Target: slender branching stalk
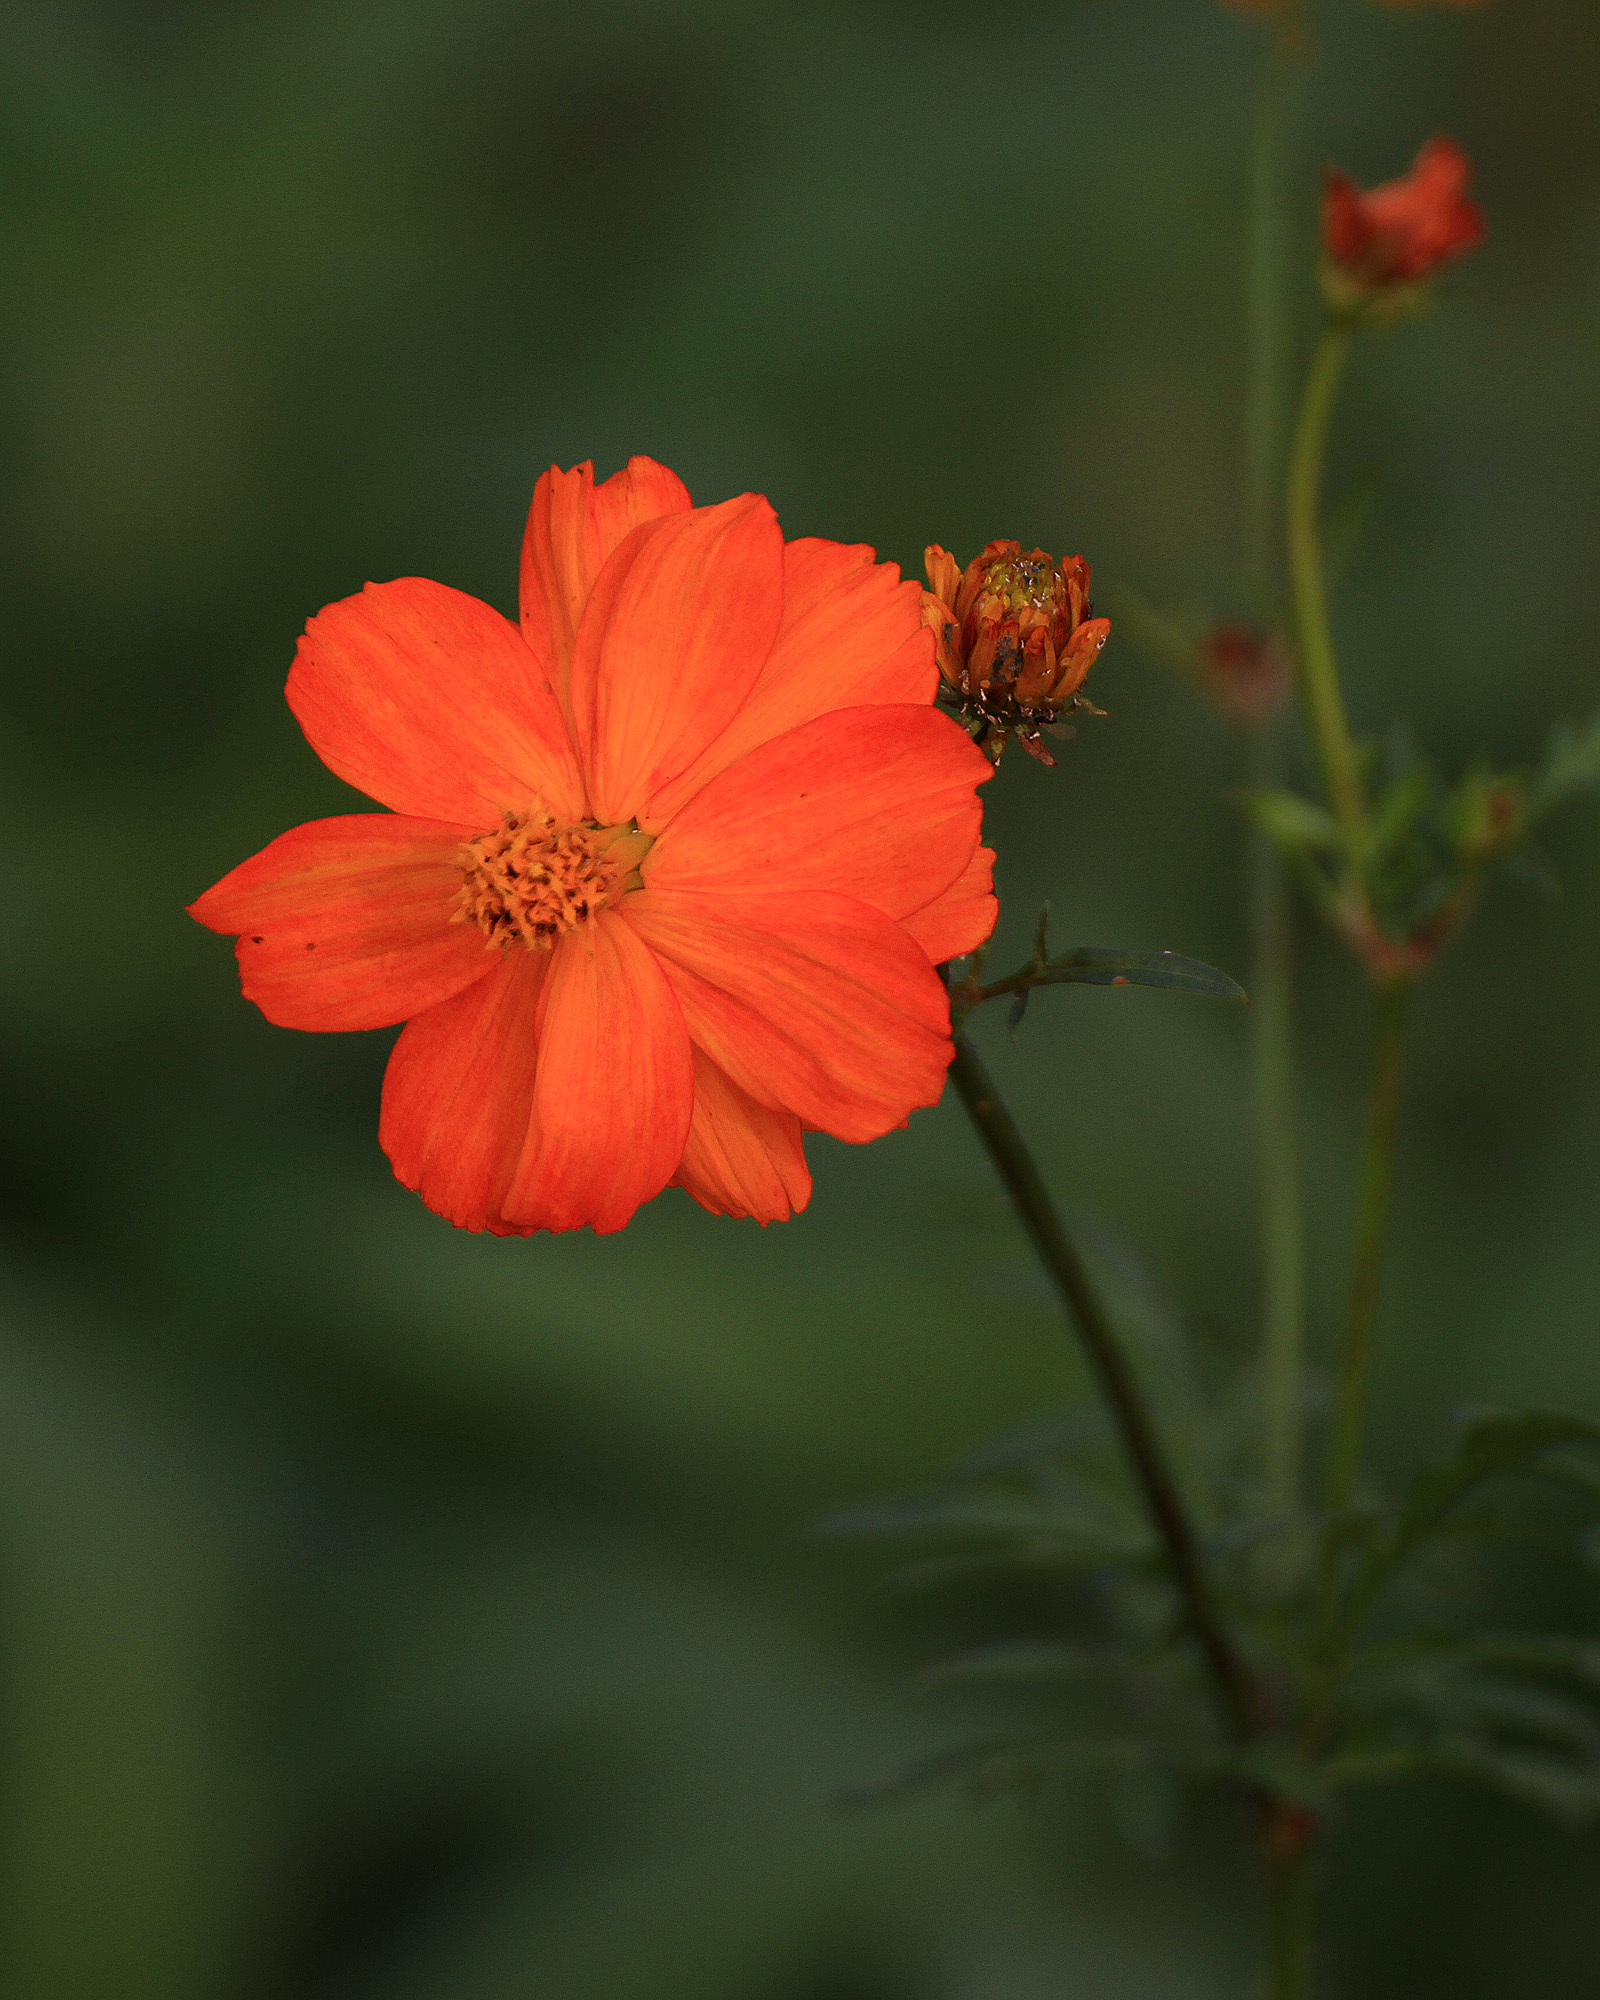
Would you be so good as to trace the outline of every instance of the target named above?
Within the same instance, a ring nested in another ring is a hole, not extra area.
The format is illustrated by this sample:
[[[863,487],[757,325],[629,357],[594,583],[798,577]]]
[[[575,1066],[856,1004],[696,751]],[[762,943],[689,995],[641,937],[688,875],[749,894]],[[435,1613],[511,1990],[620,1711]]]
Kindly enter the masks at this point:
[[[1298,1846],[1292,1850],[1269,1856],[1267,1870],[1271,1958],[1269,1991],[1272,2000],[1310,2000],[1315,1990],[1315,1940],[1310,1849]]]
[[[1284,863],[1260,833],[1253,833],[1249,858],[1248,907],[1250,940],[1251,1050],[1257,1172],[1263,1391],[1263,1469],[1269,1504],[1287,1514],[1301,1505],[1304,1348],[1304,1234],[1295,1093],[1292,907]],[[1278,783],[1280,747],[1272,720],[1255,733],[1252,779],[1262,789]]]
[[[1263,59],[1253,119],[1247,193],[1246,252],[1246,369],[1242,565],[1245,585],[1263,616],[1275,616],[1280,570],[1280,511],[1290,345],[1285,156],[1292,99],[1303,64],[1303,38],[1286,19],[1274,25]]]
[[[1257,1175],[1263,1393],[1263,1471],[1270,1504],[1287,1513],[1300,1505],[1304,1300],[1304,1249],[1295,1101],[1292,906],[1284,861],[1262,834],[1252,832],[1246,897],[1250,968],[1252,1077]],[[1281,505],[1291,331],[1285,186],[1290,111],[1304,62],[1306,39],[1299,10],[1284,4],[1271,25],[1258,83],[1249,161],[1246,232],[1246,384],[1241,566],[1244,585],[1265,622],[1275,623],[1281,599]],[[1268,717],[1252,733],[1250,782],[1253,789],[1274,790],[1282,783],[1282,736],[1278,718]]]
[[[1251,1053],[1257,1177],[1263,1399],[1262,1469],[1269,1505],[1287,1514],[1298,1509],[1302,1499],[1305,1249],[1297,1122],[1293,992],[1293,910],[1285,861],[1259,831],[1250,836],[1247,901],[1252,1007]],[[1285,193],[1291,105],[1309,43],[1303,7],[1281,0],[1262,63],[1251,142],[1246,233],[1246,412],[1241,564],[1245,588],[1266,624],[1276,623],[1281,603],[1280,505],[1292,334]],[[1268,1989],[1272,2000],[1312,2000],[1315,1984],[1315,1919],[1308,1831],[1280,1840],[1286,1824],[1279,1809],[1263,1815],[1262,1834],[1269,1941]],[[1284,782],[1282,720],[1270,716],[1252,733],[1250,783],[1257,790],[1275,790]]]
[[[1319,515],[1322,469],[1332,408],[1354,333],[1348,321],[1329,321],[1313,357],[1294,432],[1288,482],[1288,546],[1296,660],[1303,702],[1329,800],[1342,833],[1347,865],[1347,887],[1365,898],[1361,884],[1368,848],[1366,800],[1344,706],[1328,615]]]
[[[1411,981],[1397,978],[1379,989],[1361,1190],[1351,1287],[1339,1361],[1337,1393],[1327,1468],[1326,1503],[1331,1514],[1349,1505],[1359,1470],[1371,1357],[1372,1329],[1388,1225]]]
[[[975,1128],[1074,1324],[1114,1419],[1141,1498],[1164,1547],[1168,1567],[1190,1631],[1201,1653],[1225,1727],[1236,1739],[1247,1740],[1265,1723],[1264,1705],[1252,1674],[1231,1640],[1207,1576],[1195,1532],[1148,1407],[1080,1253],[1070,1237],[1024,1137],[971,1042],[958,1029],[951,1077]]]

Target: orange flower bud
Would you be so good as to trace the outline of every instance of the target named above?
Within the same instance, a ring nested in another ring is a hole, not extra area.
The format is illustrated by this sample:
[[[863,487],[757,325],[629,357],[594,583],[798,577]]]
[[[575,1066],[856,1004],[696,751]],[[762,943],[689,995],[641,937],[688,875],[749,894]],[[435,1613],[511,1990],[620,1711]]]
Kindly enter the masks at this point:
[[[1448,261],[1476,247],[1486,231],[1482,211],[1464,194],[1472,172],[1470,159],[1454,141],[1438,135],[1424,145],[1407,175],[1365,191],[1339,169],[1327,170],[1323,207],[1324,292],[1334,310],[1348,312],[1382,298],[1396,303]]]
[[[1043,549],[1024,555],[1017,541],[995,540],[962,573],[953,556],[935,543],[924,552],[929,586],[923,597],[923,622],[934,632],[939,667],[948,697],[996,764],[1013,734],[1033,756],[1048,766],[1055,761],[1040,739],[1043,728],[1061,729],[1060,717],[1068,708],[1100,713],[1078,691],[1110,633],[1110,620],[1094,617],[1088,599],[1091,570],[1080,555],[1056,563]]]

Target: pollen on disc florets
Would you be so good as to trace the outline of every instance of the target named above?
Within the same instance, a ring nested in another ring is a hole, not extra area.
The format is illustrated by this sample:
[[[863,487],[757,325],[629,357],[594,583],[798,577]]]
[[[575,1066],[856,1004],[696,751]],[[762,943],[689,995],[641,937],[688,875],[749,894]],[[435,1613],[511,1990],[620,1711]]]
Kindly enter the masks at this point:
[[[478,923],[489,947],[507,949],[518,943],[532,949],[551,950],[563,937],[578,931],[631,890],[643,885],[637,868],[653,842],[633,825],[603,827],[591,822],[558,822],[546,808],[535,805],[522,812],[504,811],[500,826],[461,845],[456,859],[464,879],[450,921]]]

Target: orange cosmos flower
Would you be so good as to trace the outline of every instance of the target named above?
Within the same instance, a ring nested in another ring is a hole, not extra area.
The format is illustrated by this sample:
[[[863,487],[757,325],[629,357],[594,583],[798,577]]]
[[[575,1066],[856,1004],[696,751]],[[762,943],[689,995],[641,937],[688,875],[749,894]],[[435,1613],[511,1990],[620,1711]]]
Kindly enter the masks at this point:
[[[1406,175],[1365,192],[1340,169],[1329,168],[1324,181],[1323,234],[1328,263],[1324,284],[1335,309],[1347,309],[1425,281],[1445,262],[1477,247],[1486,231],[1482,211],[1465,193],[1473,171],[1466,153],[1450,138],[1438,135],[1424,144]]]
[[[457,1226],[507,1235],[584,1226],[614,1232],[670,1181],[716,1213],[781,1220],[810,1198],[802,1128],[866,1142],[938,1100],[952,1050],[946,992],[934,966],[986,939],[996,914],[975,789],[991,768],[955,722],[932,706],[938,678],[916,588],[866,547],[782,538],[772,507],[756,494],[697,509],[674,473],[644,457],[598,487],[588,464],[538,480],[521,556],[521,631],[480,600],[422,578],[375,585],[318,613],[302,638],[286,694],[308,740],[331,770],[392,810],[317,821],[284,834],[198,899],[190,912],[213,930],[237,934],[243,991],[277,1025],[346,1031],[406,1022],[386,1071],[379,1135],[399,1179]]]

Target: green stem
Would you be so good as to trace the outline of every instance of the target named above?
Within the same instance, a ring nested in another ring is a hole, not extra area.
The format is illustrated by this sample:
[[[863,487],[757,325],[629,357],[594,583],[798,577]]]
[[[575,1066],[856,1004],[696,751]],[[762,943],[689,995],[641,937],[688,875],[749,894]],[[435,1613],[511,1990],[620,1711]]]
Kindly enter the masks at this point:
[[[1288,546],[1297,661],[1302,697],[1329,799],[1342,832],[1350,874],[1358,879],[1364,867],[1367,847],[1366,801],[1344,707],[1328,615],[1319,519],[1321,478],[1331,411],[1354,335],[1348,322],[1330,320],[1313,357],[1295,428],[1288,481]]]
[[[1302,1418],[1304,1355],[1304,1239],[1295,1092],[1292,908],[1284,862],[1263,836],[1251,836],[1249,895],[1251,950],[1251,1046],[1257,1165],[1263,1374],[1264,1475],[1271,1504],[1284,1513],[1295,1511],[1301,1503]],[[1255,735],[1252,783],[1268,790],[1281,782],[1281,743],[1270,721]]]
[[[1256,1150],[1264,1397],[1264,1476],[1271,1503],[1287,1513],[1300,1505],[1304,1258],[1294,1084],[1291,905],[1285,863],[1260,834],[1251,837],[1247,905],[1252,994],[1251,1043]],[[1299,10],[1284,3],[1278,9],[1262,59],[1249,156],[1246,234],[1246,408],[1241,567],[1244,587],[1269,622],[1277,622],[1280,606],[1282,462],[1287,422],[1289,339],[1285,157],[1293,92],[1307,55],[1307,36]],[[1271,716],[1252,733],[1251,788],[1272,791],[1283,783],[1283,746],[1280,719]]]
[[[1196,1537],[1149,1411],[1080,1254],[1068,1234],[1022,1134],[972,1044],[957,1031],[951,1077],[976,1130],[1076,1328],[1116,1422],[1135,1481],[1166,1551],[1169,1569],[1190,1629],[1202,1655],[1229,1733],[1242,1740],[1256,1734],[1264,1720],[1261,1696],[1227,1632],[1203,1567]]]
[[[1304,1234],[1295,1105],[1292,909],[1285,862],[1259,832],[1251,838],[1248,891],[1252,1005],[1251,1049],[1257,1168],[1263,1373],[1263,1472],[1270,1506],[1288,1514],[1301,1506],[1304,1345]],[[1243,583],[1270,623],[1279,619],[1281,575],[1277,525],[1288,392],[1289,314],[1285,201],[1286,149],[1292,90],[1308,53],[1307,25],[1301,5],[1280,0],[1261,71],[1251,141],[1246,242],[1247,381],[1242,562]],[[1279,1823],[1269,1810],[1265,1859],[1270,1943],[1269,2000],[1311,2000],[1314,1992],[1314,1916],[1306,1833],[1281,1846],[1271,1838]],[[1253,734],[1251,784],[1257,790],[1275,790],[1283,783],[1282,719],[1270,716]]]
[[[1242,565],[1245,587],[1265,616],[1275,620],[1279,569],[1278,510],[1281,492],[1281,464],[1288,392],[1287,228],[1284,195],[1284,156],[1291,93],[1301,64],[1302,39],[1282,22],[1275,27],[1263,59],[1253,121],[1248,174],[1246,242],[1246,384]]]
[[[1315,1987],[1313,1904],[1310,1853],[1303,1846],[1294,1852],[1269,1856],[1267,1864],[1267,1890],[1271,1948],[1269,2000],[1311,2000]]]
[[[1327,1508],[1335,1514],[1349,1504],[1359,1470],[1371,1356],[1372,1330],[1388,1225],[1396,1136],[1402,1087],[1410,979],[1395,979],[1379,988],[1369,1108],[1351,1290],[1340,1358],[1336,1402],[1327,1473]]]

